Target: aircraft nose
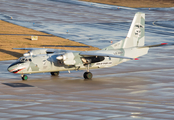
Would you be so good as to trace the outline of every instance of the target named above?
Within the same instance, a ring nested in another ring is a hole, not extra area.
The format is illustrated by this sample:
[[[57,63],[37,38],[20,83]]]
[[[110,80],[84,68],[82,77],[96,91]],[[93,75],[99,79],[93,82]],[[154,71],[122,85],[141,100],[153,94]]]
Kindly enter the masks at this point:
[[[6,69],[10,72],[13,73],[17,73],[25,69],[25,68],[21,66],[15,65],[11,64],[13,65],[11,65]]]
[[[16,67],[17,69],[17,66],[15,65],[10,65],[7,69],[8,71],[13,73]]]
[[[7,69],[9,72],[12,70],[12,67],[9,66]]]

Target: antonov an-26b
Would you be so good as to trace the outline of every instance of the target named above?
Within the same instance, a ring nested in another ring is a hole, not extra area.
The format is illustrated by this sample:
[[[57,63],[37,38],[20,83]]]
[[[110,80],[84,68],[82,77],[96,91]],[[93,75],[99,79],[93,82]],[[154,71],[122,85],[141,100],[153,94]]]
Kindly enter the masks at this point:
[[[25,50],[29,50],[29,52],[24,54],[24,56],[20,58],[15,62],[8,67],[8,71],[12,73],[19,74],[21,74],[22,78],[22,80],[27,80],[28,76],[24,74],[41,73],[50,72],[52,76],[57,76],[59,73],[59,71],[81,70],[85,70],[87,71],[83,75],[85,79],[91,79],[92,77],[92,73],[88,71],[91,69],[97,69],[102,68],[111,67],[130,60],[138,60],[138,58],[136,57],[142,56],[148,53],[149,48],[157,46],[165,45],[168,43],[162,43],[158,45],[144,46],[145,38],[145,14],[139,12],[135,14],[135,15],[128,33],[126,38],[116,43],[104,48],[100,50],[92,51],[73,51],[56,49],[38,48],[15,48],[13,49]]]

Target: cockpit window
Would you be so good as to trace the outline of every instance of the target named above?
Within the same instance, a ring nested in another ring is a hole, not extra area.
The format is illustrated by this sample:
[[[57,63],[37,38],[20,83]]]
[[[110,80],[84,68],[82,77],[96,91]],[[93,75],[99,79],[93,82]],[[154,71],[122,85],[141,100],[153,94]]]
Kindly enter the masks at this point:
[[[19,65],[24,62],[17,61],[15,62],[8,67],[10,67],[15,65]]]
[[[23,57],[21,58],[19,58],[18,61],[23,62],[31,61],[33,60]]]

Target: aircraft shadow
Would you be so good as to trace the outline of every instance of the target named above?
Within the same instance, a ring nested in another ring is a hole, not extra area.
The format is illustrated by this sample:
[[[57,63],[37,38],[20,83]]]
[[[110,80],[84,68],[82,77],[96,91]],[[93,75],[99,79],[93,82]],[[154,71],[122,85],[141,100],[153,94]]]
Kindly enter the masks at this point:
[[[0,49],[0,52],[2,52],[13,56],[18,58],[23,56],[23,54],[21,53],[16,52],[12,51],[4,50],[5,49]]]
[[[1,35],[8,35],[21,36],[41,36],[54,37],[54,35],[45,35],[33,34],[0,34]]]

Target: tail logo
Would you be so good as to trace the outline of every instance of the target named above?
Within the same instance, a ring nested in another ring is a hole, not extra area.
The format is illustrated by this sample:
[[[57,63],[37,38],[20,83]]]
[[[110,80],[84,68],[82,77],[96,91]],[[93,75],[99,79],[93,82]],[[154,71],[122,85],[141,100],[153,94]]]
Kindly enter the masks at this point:
[[[135,36],[139,38],[141,35],[141,29],[139,29],[144,27],[140,24],[136,24],[135,27]]]

